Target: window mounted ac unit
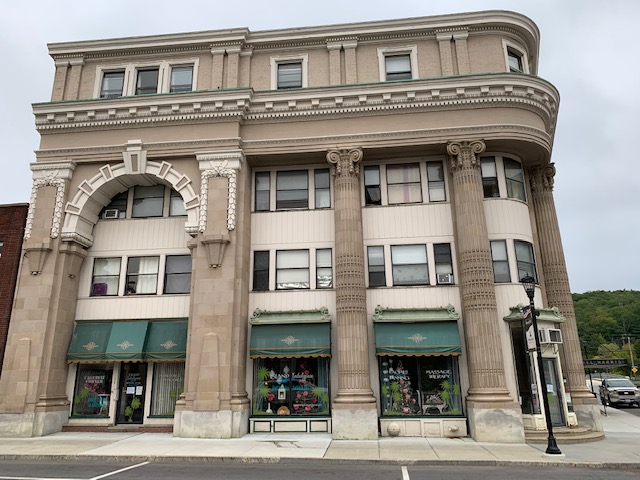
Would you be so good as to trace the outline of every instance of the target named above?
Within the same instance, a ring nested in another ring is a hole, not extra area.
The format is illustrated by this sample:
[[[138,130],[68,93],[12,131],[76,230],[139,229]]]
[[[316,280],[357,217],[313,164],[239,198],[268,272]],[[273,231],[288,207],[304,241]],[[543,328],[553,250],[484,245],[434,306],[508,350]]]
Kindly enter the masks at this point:
[[[451,274],[437,274],[437,284],[444,285],[448,285],[453,284],[453,275]]]
[[[117,209],[106,209],[104,212],[103,218],[107,219],[111,219],[118,218],[119,216],[119,210]]]
[[[560,329],[548,328],[543,328],[539,330],[540,344],[562,344],[562,337]]]

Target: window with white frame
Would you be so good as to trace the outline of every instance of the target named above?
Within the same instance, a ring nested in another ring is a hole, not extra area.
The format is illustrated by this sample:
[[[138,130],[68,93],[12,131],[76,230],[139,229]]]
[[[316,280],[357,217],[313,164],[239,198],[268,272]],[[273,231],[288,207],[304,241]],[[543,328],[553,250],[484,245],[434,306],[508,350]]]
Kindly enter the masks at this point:
[[[333,288],[332,262],[332,253],[331,249],[316,249],[316,288],[320,289]]]
[[[253,291],[269,291],[269,273],[270,251],[254,251],[253,266]]]
[[[189,65],[185,66],[175,66],[171,68],[171,73],[169,93],[186,92],[193,90],[193,65]]]
[[[429,202],[439,202],[446,201],[445,183],[444,176],[444,167],[443,162],[427,162],[427,174],[428,182]]]
[[[309,250],[286,250],[286,251],[276,251],[276,289],[310,289],[309,261]]]
[[[186,216],[187,214],[183,199],[180,193],[167,186],[161,185],[154,185],[152,186],[136,186],[113,196],[109,204],[103,208],[100,214],[101,219],[147,218],[169,216]],[[127,210],[130,202],[132,210]]]
[[[191,255],[167,255],[165,263],[164,294],[185,294],[190,293],[192,265],[192,260]]]
[[[524,179],[524,174],[521,163],[517,161],[506,157],[503,160],[504,164],[505,178],[507,190],[507,197],[525,201],[526,201],[526,197]]]
[[[385,263],[384,246],[367,246],[368,271],[369,287],[382,287],[386,286]]]
[[[276,210],[297,209],[304,209],[308,208],[308,201],[309,197],[308,190],[308,170],[300,170],[296,171],[283,171],[277,172],[276,179]]]
[[[135,186],[134,188],[132,212],[132,218],[161,217],[163,216],[163,212],[165,189],[164,185],[155,185],[151,186]]]
[[[129,257],[127,265],[126,284],[125,295],[149,295],[157,293],[157,288],[159,261],[159,256],[143,256],[141,257]]]
[[[117,71],[107,71],[103,73],[99,96],[102,98],[114,98],[123,96],[124,92],[124,86],[125,70],[119,70]]]
[[[412,79],[418,77],[417,72],[417,46],[408,46],[406,47],[384,48],[378,48],[379,74],[380,82]]]
[[[415,164],[397,165],[386,165],[387,188],[388,204],[397,204],[418,203],[422,202],[422,188],[419,164]]]
[[[382,205],[380,178],[380,166],[364,166],[364,178],[365,200],[366,205]]]
[[[519,280],[527,276],[530,276],[536,279],[536,284],[538,280],[536,269],[533,245],[527,241],[515,240],[514,242],[516,257],[518,274]]]
[[[111,257],[109,258],[95,258],[93,267],[92,284],[91,282],[90,296],[114,296],[118,295],[119,282],[121,266],[121,257]]]
[[[451,248],[449,243],[433,244],[436,275],[436,283],[439,285],[449,285],[454,283],[453,278],[453,268]]]
[[[255,184],[254,207],[255,211],[270,211],[270,172],[255,172]]]
[[[183,198],[176,190],[170,189],[169,202],[169,216],[186,216],[187,214]]]
[[[159,68],[145,68],[137,71],[136,87],[135,94],[136,95],[154,94],[158,93]]]
[[[484,194],[484,198],[491,198],[500,197],[498,180],[495,157],[483,157],[481,160],[481,170]]]
[[[306,88],[308,85],[307,75],[308,63],[308,55],[304,54],[299,56],[275,57],[271,57],[271,89],[276,90],[299,88]]]
[[[494,278],[494,283],[507,283],[511,282],[508,258],[507,248],[505,240],[492,240],[490,243],[492,259]]]
[[[330,174],[328,168],[314,170],[314,187],[315,197],[314,201],[316,209],[327,208],[331,208],[330,181]]]
[[[310,209],[308,208],[323,209],[331,208],[331,177],[329,168],[314,169],[310,168],[302,170],[288,170],[272,172],[265,171],[254,173],[254,192],[253,207],[255,212],[267,212],[272,210],[271,198],[275,198],[275,210]],[[272,173],[276,181],[271,181]]]
[[[506,71],[512,73],[529,73],[528,68],[528,61],[526,53],[518,46],[506,40],[502,41],[506,67]]]
[[[392,272],[393,286],[425,285],[429,285],[429,275],[427,257],[426,245],[399,245],[391,246]]]

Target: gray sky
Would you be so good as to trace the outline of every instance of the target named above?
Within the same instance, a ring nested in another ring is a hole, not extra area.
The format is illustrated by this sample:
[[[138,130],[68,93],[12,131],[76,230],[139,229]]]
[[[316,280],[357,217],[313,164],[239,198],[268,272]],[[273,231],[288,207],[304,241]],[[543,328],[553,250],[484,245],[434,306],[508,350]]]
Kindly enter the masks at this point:
[[[176,4],[159,0],[112,0],[108,2],[85,0],[33,0],[26,2],[0,0],[0,63],[4,74],[0,76],[0,137],[2,144],[0,163],[0,204],[28,202],[31,188],[30,162],[34,162],[39,139],[34,127],[31,104],[49,101],[55,65],[47,53],[46,43],[245,27],[253,31],[272,29],[401,18],[494,9],[512,10],[526,15],[536,22],[541,32],[539,75],[555,85],[562,96],[552,159],[556,164],[555,197],[572,291],[640,289],[640,256],[636,251],[640,229],[640,162],[632,139],[640,133],[637,120],[640,109],[640,54],[637,50],[637,21],[640,17],[640,0],[395,0],[326,0],[293,2],[280,0],[261,1],[181,0]]]

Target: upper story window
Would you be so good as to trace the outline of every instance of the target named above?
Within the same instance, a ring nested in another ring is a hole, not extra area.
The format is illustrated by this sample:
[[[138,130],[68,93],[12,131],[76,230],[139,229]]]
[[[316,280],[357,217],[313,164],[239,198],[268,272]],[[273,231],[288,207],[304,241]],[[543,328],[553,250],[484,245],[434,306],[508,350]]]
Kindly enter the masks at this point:
[[[511,158],[499,156],[481,157],[481,171],[483,184],[484,198],[494,198],[505,197],[519,200],[526,201],[526,192],[524,180],[524,172],[520,162]],[[503,175],[498,175],[502,169]]]
[[[254,251],[253,272],[253,291],[265,291],[269,290],[269,275],[270,251]]]
[[[396,286],[421,285],[429,285],[429,273],[428,269],[426,245],[401,245],[391,246],[392,271],[393,285]]]
[[[138,95],[150,94],[154,94],[158,92],[158,88],[159,68],[151,68],[149,69],[144,69],[138,70],[137,74],[136,89],[135,94]]]
[[[404,80],[418,78],[417,71],[417,46],[407,46],[405,47],[383,48],[378,48],[378,56],[380,81],[387,81]]]
[[[159,260],[158,256],[146,256],[142,257],[128,257],[126,280],[126,295],[141,295],[156,294],[157,287]]]
[[[123,94],[125,71],[108,71],[103,73],[102,81],[100,91],[99,98],[113,98],[122,96]]]
[[[407,165],[387,165],[386,169],[387,179],[388,204],[394,204],[418,203],[422,202],[422,188],[419,164],[409,164]]]
[[[306,88],[308,85],[308,55],[304,54],[299,56],[271,57],[271,89],[278,90],[296,88]]]
[[[316,249],[316,288],[320,289],[323,288],[333,288],[332,262],[332,253],[331,249]]]
[[[193,65],[187,66],[176,66],[171,69],[171,74],[170,87],[169,91],[172,93],[179,92],[187,92],[192,90],[193,82]]]
[[[434,252],[436,276],[436,283],[439,285],[448,285],[453,284],[453,265],[452,260],[451,247],[449,243],[444,243],[440,244],[433,244]]]
[[[368,271],[369,286],[371,287],[386,286],[385,264],[384,251],[384,246],[368,246],[367,249]]]
[[[325,209],[331,207],[331,177],[329,167],[319,169],[287,170],[274,172],[275,182],[271,181],[272,175],[270,171],[254,172],[254,196],[253,203],[255,212],[269,212],[275,204],[275,210],[310,209]]]
[[[121,257],[113,257],[111,258],[95,258],[94,263],[90,296],[114,296],[118,294],[119,283],[121,264]]]
[[[191,279],[191,260],[192,262],[191,255],[167,255],[165,265],[164,290],[164,294],[181,294],[190,293]]]
[[[287,251],[276,251],[276,289],[310,289],[309,261],[309,250],[289,250]]]
[[[304,289],[328,289],[333,288],[333,272],[332,249],[328,248],[322,248],[313,250],[304,249],[292,250],[280,250],[275,252],[275,290]],[[253,268],[252,291],[257,292],[270,290],[273,286],[270,276],[272,254],[269,250],[253,252]],[[315,279],[309,274],[315,267]]]
[[[160,61],[154,64],[123,64],[115,66],[99,66],[96,77],[95,96],[102,98],[111,98],[124,96],[143,95],[162,93],[186,92],[194,90],[199,59],[195,58],[186,61],[184,59],[176,61]]]
[[[536,269],[533,245],[530,243],[525,241],[515,240],[514,242],[518,274],[520,280],[526,276],[530,276],[536,279],[536,284],[538,280]]]
[[[446,201],[446,196],[444,174],[444,167],[442,162],[427,162],[427,174],[428,180],[429,202],[437,202]]]
[[[131,188],[112,197],[111,202],[100,212],[100,219],[148,218],[153,217],[180,216],[186,216],[187,214],[182,197],[178,192],[164,185],[155,185],[151,186],[136,186]]]
[[[511,281],[508,258],[506,242],[505,240],[492,240],[490,243],[494,276],[494,283],[508,283]]]
[[[366,205],[381,205],[381,197],[380,174],[380,166],[364,166],[364,178],[365,200]]]
[[[521,48],[506,40],[503,40],[503,48],[505,57],[506,71],[513,73],[529,73],[528,68],[528,62],[526,54]]]

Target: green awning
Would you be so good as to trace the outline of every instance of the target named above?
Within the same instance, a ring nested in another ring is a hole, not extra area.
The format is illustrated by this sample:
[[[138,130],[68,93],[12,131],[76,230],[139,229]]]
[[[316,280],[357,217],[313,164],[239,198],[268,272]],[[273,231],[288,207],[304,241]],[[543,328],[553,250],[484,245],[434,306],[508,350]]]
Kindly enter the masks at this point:
[[[443,321],[445,322],[387,323],[375,323],[376,355],[395,355],[424,356],[433,355],[456,356],[461,354],[461,344],[458,330],[457,321]]]
[[[164,321],[153,321],[151,322],[144,352],[144,358],[156,360],[167,359],[177,359],[186,357],[186,349],[188,322],[185,318],[184,320]]]
[[[112,322],[77,322],[72,337],[67,356],[67,360],[71,362],[90,362],[101,361],[105,359],[105,353],[112,327]]]
[[[330,329],[330,323],[310,323],[308,324],[285,324],[263,325],[253,325],[251,330],[250,351],[251,358],[273,358],[296,357],[327,357],[331,356]]]
[[[109,360],[142,360],[145,346],[149,322],[145,320],[143,321],[124,321],[114,322],[105,353],[105,358]]]

